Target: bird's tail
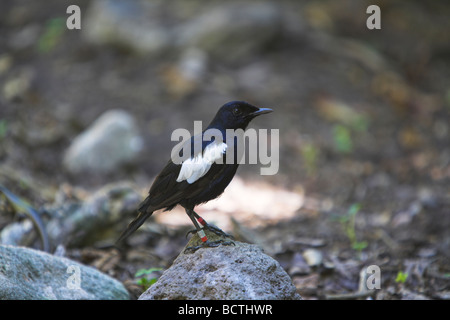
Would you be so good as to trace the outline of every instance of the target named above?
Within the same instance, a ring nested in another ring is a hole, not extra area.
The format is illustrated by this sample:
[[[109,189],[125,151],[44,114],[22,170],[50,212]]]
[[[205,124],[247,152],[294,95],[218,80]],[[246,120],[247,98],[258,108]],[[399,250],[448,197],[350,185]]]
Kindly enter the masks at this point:
[[[145,221],[148,218],[152,215],[153,211],[151,209],[147,199],[143,201],[138,210],[139,212],[138,216],[133,220],[121,234],[116,242],[117,243],[123,240],[129,236],[139,228]]]

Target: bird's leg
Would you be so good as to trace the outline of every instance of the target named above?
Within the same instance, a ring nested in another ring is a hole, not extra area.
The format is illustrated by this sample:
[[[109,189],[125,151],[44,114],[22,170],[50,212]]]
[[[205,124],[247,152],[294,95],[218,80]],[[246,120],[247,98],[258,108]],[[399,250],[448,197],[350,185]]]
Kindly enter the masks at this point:
[[[202,228],[206,229],[216,234],[216,235],[228,238],[232,238],[233,240],[233,236],[225,232],[219,228],[213,225],[209,224],[200,216],[193,210],[191,210],[191,213],[195,218],[202,226]],[[198,232],[198,228],[197,230],[192,230],[188,232],[186,236],[187,236],[191,233]],[[193,222],[192,217],[190,217]],[[195,222],[194,225],[196,225]]]
[[[197,232],[197,233],[202,241],[203,243],[207,241],[207,238],[205,233],[202,228],[199,225],[194,214],[195,213],[194,211],[190,209],[186,209],[186,212],[189,217],[193,223],[196,229],[196,230],[189,231],[186,236],[191,233]]]
[[[228,241],[220,239],[220,240],[213,241],[209,241],[204,231],[204,228],[220,236],[224,236],[231,237],[218,228],[212,226],[208,224],[196,213],[190,209],[186,209],[186,212],[190,218],[196,228],[196,231],[190,231],[188,234],[192,232],[197,232],[202,242],[201,245],[189,247],[185,249],[184,253],[193,253],[200,248],[205,247],[216,247],[220,245],[234,245],[233,241]],[[198,222],[203,226],[201,228]]]
[[[219,228],[213,225],[209,224],[200,216],[194,211],[193,212],[194,216],[203,227],[204,228],[220,236],[226,237],[229,238],[233,238],[233,236],[227,233],[226,233]]]

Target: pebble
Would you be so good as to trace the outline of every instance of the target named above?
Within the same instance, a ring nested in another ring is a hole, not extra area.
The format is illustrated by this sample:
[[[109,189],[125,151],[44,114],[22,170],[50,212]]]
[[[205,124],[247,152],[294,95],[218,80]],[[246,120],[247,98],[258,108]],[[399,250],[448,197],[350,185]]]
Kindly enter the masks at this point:
[[[308,266],[312,267],[316,267],[322,264],[323,259],[323,255],[321,251],[314,249],[306,249],[303,253],[303,257],[308,265]]]
[[[122,165],[136,160],[143,146],[143,141],[138,132],[136,124],[132,115],[123,110],[109,110],[103,114],[83,132],[78,135],[66,151],[64,156],[63,163],[64,167],[71,173],[89,172],[106,173],[113,171]]]

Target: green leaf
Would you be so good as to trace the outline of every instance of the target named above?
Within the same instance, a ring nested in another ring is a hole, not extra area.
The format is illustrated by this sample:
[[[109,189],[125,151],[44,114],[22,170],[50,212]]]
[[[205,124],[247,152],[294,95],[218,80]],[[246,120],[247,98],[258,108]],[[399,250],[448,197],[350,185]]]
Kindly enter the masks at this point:
[[[161,271],[163,269],[161,268],[151,268],[147,269],[140,269],[135,273],[136,283],[141,286],[142,286],[144,290],[146,290],[153,284],[157,281],[157,277],[148,278],[147,276],[152,273],[157,271]]]
[[[361,205],[360,203],[356,203],[352,205],[351,206],[348,211],[347,214],[350,215],[356,215],[359,211],[361,209]]]
[[[397,274],[397,276],[395,280],[396,283],[405,283],[408,277],[408,273],[406,272],[399,271]]]
[[[368,242],[366,241],[355,241],[352,246],[353,249],[358,251],[362,251],[364,249],[368,246]]]
[[[148,275],[156,271],[160,271],[163,269],[161,268],[150,268],[148,269],[139,269],[135,274],[135,278],[141,277],[145,275]]]
[[[39,52],[44,53],[51,51],[57,44],[60,40],[66,28],[66,22],[64,18],[59,17],[57,18],[53,18],[47,21],[43,33],[38,40],[38,48]]]
[[[0,119],[0,140],[4,139],[6,136],[8,129],[8,124],[6,119],[2,119],[1,121]]]
[[[315,173],[317,169],[317,165],[319,154],[319,150],[315,145],[311,143],[308,143],[301,147],[301,155],[305,165],[308,175],[311,175]]]
[[[342,153],[348,153],[352,152],[353,148],[353,142],[352,142],[350,130],[345,126],[341,125],[337,125],[333,127],[333,134],[334,144],[337,150],[338,151]]]

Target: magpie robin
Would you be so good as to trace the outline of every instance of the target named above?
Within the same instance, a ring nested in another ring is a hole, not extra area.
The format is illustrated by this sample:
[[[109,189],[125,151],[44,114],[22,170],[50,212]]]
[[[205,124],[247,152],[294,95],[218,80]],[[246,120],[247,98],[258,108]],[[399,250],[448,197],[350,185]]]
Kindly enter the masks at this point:
[[[216,247],[223,241],[210,242],[202,229],[205,228],[217,234],[230,237],[220,229],[209,224],[193,210],[196,205],[207,202],[220,196],[233,178],[239,165],[236,156],[237,143],[233,143],[234,153],[234,161],[226,161],[227,144],[226,135],[227,129],[237,130],[246,128],[251,120],[257,116],[273,111],[267,108],[258,108],[244,101],[231,101],[220,108],[212,121],[202,134],[193,137],[185,143],[190,144],[191,154],[180,163],[170,160],[155,179],[149,191],[149,195],[138,207],[139,214],[128,226],[120,236],[118,241],[127,237],[137,230],[154,211],[161,209],[169,211],[179,204],[184,207],[187,214],[192,221],[204,247]],[[204,139],[204,135],[209,129],[214,129],[222,134],[223,139]],[[186,148],[182,148],[178,153],[181,157]]]

